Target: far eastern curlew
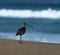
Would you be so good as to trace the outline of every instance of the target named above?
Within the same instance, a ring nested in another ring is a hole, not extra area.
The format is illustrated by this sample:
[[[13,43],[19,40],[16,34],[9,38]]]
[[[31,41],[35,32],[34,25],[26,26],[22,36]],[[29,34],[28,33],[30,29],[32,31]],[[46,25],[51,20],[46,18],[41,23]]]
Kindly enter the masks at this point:
[[[22,27],[18,29],[18,30],[16,34],[17,35],[15,36],[20,35],[20,39],[21,41],[21,37],[26,31],[26,25],[32,28],[32,26],[27,24],[28,23],[23,22]]]

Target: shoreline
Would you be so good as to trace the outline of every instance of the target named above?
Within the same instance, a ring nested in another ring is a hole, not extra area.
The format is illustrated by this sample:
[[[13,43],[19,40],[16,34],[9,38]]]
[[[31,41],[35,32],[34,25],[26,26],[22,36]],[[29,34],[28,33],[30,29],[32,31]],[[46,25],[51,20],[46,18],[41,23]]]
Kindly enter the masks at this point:
[[[40,42],[28,41],[22,41],[22,43],[19,43],[18,40],[16,40],[4,39],[0,38],[0,55],[60,55],[60,44],[57,44],[53,43],[55,44],[51,43],[44,43]]]

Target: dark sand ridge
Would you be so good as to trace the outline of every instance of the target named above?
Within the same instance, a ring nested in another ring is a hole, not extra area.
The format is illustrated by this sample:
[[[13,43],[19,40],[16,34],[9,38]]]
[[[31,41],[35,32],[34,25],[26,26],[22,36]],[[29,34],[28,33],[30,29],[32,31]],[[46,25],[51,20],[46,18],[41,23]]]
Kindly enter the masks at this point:
[[[12,40],[4,39],[0,39],[0,55],[60,55],[60,44],[56,44],[48,43],[37,42],[27,41],[23,41],[22,43],[18,43],[18,41],[16,40]]]

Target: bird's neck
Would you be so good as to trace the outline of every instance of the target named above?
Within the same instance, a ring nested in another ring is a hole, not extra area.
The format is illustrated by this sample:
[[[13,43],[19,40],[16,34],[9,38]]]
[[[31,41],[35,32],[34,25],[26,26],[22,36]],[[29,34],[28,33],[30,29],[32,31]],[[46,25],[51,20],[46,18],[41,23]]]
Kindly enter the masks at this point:
[[[23,24],[22,27],[26,27],[27,26]]]
[[[26,25],[21,26],[25,28],[26,28]]]

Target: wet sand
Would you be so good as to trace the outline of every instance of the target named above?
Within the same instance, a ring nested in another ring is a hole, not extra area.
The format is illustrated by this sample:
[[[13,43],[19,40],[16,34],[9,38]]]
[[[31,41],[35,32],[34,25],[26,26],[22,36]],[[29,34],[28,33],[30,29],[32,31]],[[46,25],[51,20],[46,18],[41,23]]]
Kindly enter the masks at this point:
[[[19,42],[16,40],[2,39],[0,37],[0,55],[60,55],[60,44],[56,44],[48,43],[37,42],[29,41],[25,41]]]

